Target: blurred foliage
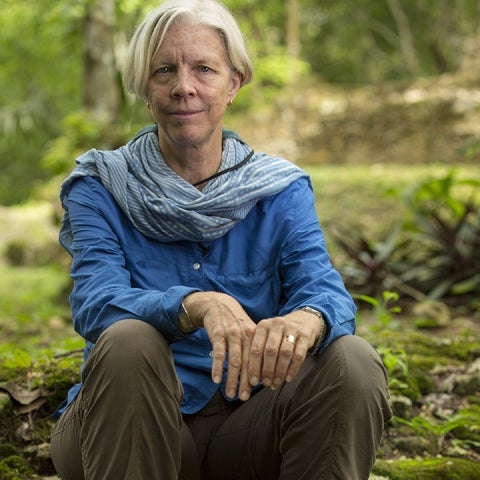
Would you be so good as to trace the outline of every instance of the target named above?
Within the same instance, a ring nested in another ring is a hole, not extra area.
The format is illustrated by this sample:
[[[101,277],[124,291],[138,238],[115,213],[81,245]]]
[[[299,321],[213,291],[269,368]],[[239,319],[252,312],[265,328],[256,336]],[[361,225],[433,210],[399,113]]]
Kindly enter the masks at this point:
[[[63,174],[73,168],[73,159],[81,154],[90,148],[95,148],[102,149],[115,147],[123,144],[128,135],[123,133],[124,128],[120,125],[108,123],[98,116],[91,115],[87,110],[78,110],[65,116],[61,123],[61,134],[49,143],[46,147],[42,160],[42,166],[54,175]]]
[[[14,337],[18,334],[20,338],[28,332],[32,334],[40,325],[48,324],[49,320],[53,318],[69,318],[70,314],[68,302],[68,296],[64,293],[70,289],[68,272],[57,266],[43,267],[3,267],[0,276],[0,296],[2,300],[2,319],[10,319],[11,323],[4,327],[4,333]],[[17,285],[22,287],[12,289],[12,285]],[[29,342],[34,341],[30,337]]]
[[[83,8],[80,2],[49,2],[48,9],[44,2],[34,2],[3,0],[0,12],[0,62],[2,66],[0,73],[0,164],[2,171],[0,182],[0,203],[11,204],[23,199],[39,181],[47,176],[39,166],[43,147],[47,140],[57,135],[59,122],[66,112],[76,108],[80,102],[82,31]]]
[[[302,43],[304,55],[312,64],[313,71],[320,73],[328,81],[336,83],[373,83],[388,80],[443,73],[457,69],[463,53],[462,39],[479,32],[480,4],[475,0],[384,0],[376,1],[366,0],[344,1],[327,0],[317,1],[306,2],[303,11]]]
[[[277,91],[300,76],[315,76],[332,83],[360,84],[454,71],[462,60],[466,43],[478,33],[480,6],[478,0],[436,0],[414,1],[382,0],[374,3],[369,0],[351,0],[340,2],[329,0],[269,0],[259,5],[256,0],[226,0],[244,31],[257,73],[255,82],[240,95],[235,105],[239,112],[269,104]],[[113,145],[136,130],[136,125],[149,120],[145,110],[124,96],[117,124],[125,127],[100,126],[99,135],[74,132],[75,126],[81,127],[90,121],[84,113],[84,38],[90,0],[44,0],[38,3],[27,0],[3,0],[0,12],[0,160],[0,204],[11,205],[25,200],[52,174],[51,161],[63,151],[63,159],[53,167],[55,172],[62,161],[72,160],[77,149],[93,146],[89,142],[82,144],[84,134],[92,140],[112,139]],[[151,7],[158,4],[158,0],[116,0],[115,54],[119,78],[128,39],[134,27]],[[299,10],[297,31],[300,48],[298,58],[288,55],[288,7],[296,3]]]

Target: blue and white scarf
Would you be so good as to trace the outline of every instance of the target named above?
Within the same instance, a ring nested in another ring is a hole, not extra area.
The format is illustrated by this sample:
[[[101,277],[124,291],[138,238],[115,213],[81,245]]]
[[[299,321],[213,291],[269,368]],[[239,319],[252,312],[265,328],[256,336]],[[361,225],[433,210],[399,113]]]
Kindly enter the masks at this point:
[[[70,251],[72,235],[68,212],[64,201],[75,179],[86,176],[98,177],[103,185],[111,194],[135,227],[146,236],[161,242],[171,242],[179,240],[202,241],[217,239],[225,234],[248,214],[257,201],[280,192],[295,180],[306,175],[304,171],[282,158],[256,153],[243,165],[213,179],[200,191],[182,178],[167,165],[160,152],[156,132],[150,130],[133,139],[124,146],[112,151],[90,150],[76,160],[78,165],[62,184],[60,197],[65,208],[60,234],[60,242]],[[241,162],[252,150],[234,134],[224,137],[220,171],[233,167]]]

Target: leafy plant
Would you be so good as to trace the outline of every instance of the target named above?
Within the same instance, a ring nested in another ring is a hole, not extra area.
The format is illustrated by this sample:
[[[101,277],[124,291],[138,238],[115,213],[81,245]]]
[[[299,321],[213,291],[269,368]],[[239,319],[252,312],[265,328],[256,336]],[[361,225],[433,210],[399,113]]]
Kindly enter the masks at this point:
[[[402,393],[406,392],[411,388],[408,382],[409,378],[409,373],[407,353],[404,349],[394,349],[387,347],[378,347],[377,350],[382,359],[389,376],[389,388],[390,392],[395,392]]]
[[[387,370],[389,378],[389,388],[392,391],[405,392],[409,389],[409,373],[407,353],[403,348],[393,348],[386,346],[378,346],[377,350]],[[354,295],[355,299],[360,300],[370,305],[373,309],[374,315],[378,321],[378,328],[383,329],[391,325],[396,314],[401,312],[401,307],[397,305],[390,306],[391,302],[397,302],[401,296],[396,292],[384,291],[379,299],[364,294],[358,295]]]
[[[447,434],[461,428],[462,429],[478,430],[479,411],[474,409],[464,409],[452,416],[439,419],[427,418],[424,416],[417,416],[409,420],[398,417],[394,418],[397,422],[405,425],[412,429],[415,433],[430,440],[431,444],[435,451],[440,451],[446,439]],[[470,445],[477,446],[477,442],[469,440],[456,439],[455,444],[468,449]]]
[[[417,300],[449,298],[469,299],[473,302],[480,294],[480,203],[480,181],[475,179],[458,179],[453,170],[440,178],[428,179],[404,191],[402,197],[408,209],[404,221],[393,226],[383,240],[370,240],[361,235],[355,236],[342,234],[335,237],[336,242],[349,257],[349,264],[342,269],[347,285],[354,291],[361,291],[373,296],[384,290],[395,289]]]
[[[397,292],[387,291],[383,291],[380,299],[375,298],[364,294],[354,295],[354,298],[364,301],[373,307],[374,313],[382,327],[388,326],[392,321],[395,313],[401,313],[401,307],[397,305],[391,306],[389,305],[391,301],[397,302],[400,297]]]
[[[480,290],[480,211],[480,181],[472,179],[456,179],[453,170],[443,178],[428,180],[405,193],[405,199],[412,217],[406,224],[406,233],[411,237],[411,244],[416,247],[410,251],[411,265],[402,274],[403,280],[414,284],[431,298],[437,299],[450,295],[461,295],[478,294]]]
[[[404,248],[406,242],[400,238],[401,231],[398,225],[389,232],[384,240],[380,241],[370,240],[362,235],[354,237],[346,232],[341,232],[338,228],[334,233],[334,237],[337,243],[349,257],[352,262],[343,269],[343,273],[347,279],[349,286],[360,289],[368,295],[374,297],[386,288],[390,288],[394,282],[395,273],[396,253]]]

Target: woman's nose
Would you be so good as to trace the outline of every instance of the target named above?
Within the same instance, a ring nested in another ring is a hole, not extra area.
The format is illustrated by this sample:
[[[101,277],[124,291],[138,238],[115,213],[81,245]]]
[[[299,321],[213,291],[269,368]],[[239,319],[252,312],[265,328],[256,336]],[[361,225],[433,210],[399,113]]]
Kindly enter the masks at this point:
[[[185,71],[179,70],[175,76],[171,92],[172,96],[177,97],[192,96],[195,92],[195,87],[194,76],[190,73]]]

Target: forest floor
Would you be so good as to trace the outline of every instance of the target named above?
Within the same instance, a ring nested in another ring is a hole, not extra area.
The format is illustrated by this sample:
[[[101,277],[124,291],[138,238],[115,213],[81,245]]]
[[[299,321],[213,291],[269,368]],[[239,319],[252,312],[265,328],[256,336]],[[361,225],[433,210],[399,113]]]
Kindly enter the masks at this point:
[[[358,333],[368,339],[379,351],[390,373],[391,391],[391,404],[396,417],[387,425],[371,479],[406,480],[454,479],[471,480],[480,478],[480,334],[479,317],[453,312],[446,325],[426,330],[415,325],[411,317],[400,314],[391,317],[386,324],[380,324],[378,318],[370,311],[360,310]],[[47,326],[32,328],[29,333],[33,338],[41,339],[42,351],[31,356],[24,348],[12,349],[0,361],[0,380],[3,393],[0,393],[0,476],[1,480],[50,479],[56,478],[49,454],[49,434],[53,425],[51,414],[63,398],[70,385],[77,380],[81,356],[68,324],[57,319]],[[18,334],[8,321],[0,319],[3,334],[2,341],[19,342]],[[55,339],[56,345],[49,345],[50,339]],[[64,336],[63,344],[58,340]],[[26,343],[25,337],[19,345]]]
[[[443,318],[443,325],[425,329],[426,321],[436,315],[435,306],[423,305],[423,315],[411,313],[398,315],[387,326],[374,321],[369,313],[370,321],[363,322],[360,314],[358,333],[368,339],[379,350],[390,374],[391,404],[394,414],[393,420],[387,425],[382,443],[379,449],[372,479],[405,480],[480,479],[480,316],[458,310],[448,312],[448,318]]]

